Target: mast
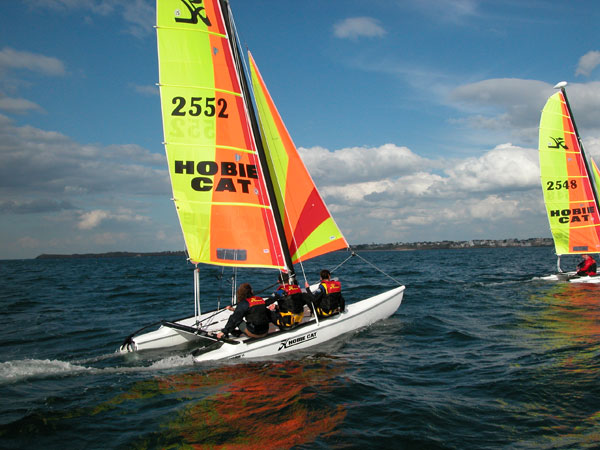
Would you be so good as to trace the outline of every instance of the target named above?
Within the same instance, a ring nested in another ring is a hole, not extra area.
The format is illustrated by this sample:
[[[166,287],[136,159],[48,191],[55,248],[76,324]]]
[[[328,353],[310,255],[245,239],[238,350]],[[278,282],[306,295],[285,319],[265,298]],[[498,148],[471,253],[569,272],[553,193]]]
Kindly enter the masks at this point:
[[[278,237],[280,241],[286,267],[287,267],[290,280],[295,280],[295,274],[293,266],[291,254],[288,246],[281,214],[279,208],[276,197],[273,183],[264,149],[256,112],[253,103],[244,70],[237,40],[229,6],[229,0],[219,0],[224,18],[225,26],[231,43],[232,51],[240,80],[242,93],[247,106],[251,125],[264,178],[271,207],[273,211]]]
[[[569,113],[574,130],[580,149],[580,153],[582,154],[582,158],[587,174],[589,180],[592,187],[592,192],[597,211],[600,213],[600,205],[597,192],[588,160],[584,150],[584,147],[578,131],[570,105],[567,96],[565,88],[567,84],[566,82],[561,82],[556,85],[555,88],[560,88],[564,98],[567,109]]]

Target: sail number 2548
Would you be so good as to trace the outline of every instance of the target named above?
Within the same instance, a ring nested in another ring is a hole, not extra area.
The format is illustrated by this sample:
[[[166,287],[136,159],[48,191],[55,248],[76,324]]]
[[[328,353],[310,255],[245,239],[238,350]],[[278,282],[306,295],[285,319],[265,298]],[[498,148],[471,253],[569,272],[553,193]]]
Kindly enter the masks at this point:
[[[203,115],[207,117],[212,117],[216,116],[222,118],[227,118],[227,102],[224,98],[206,97],[191,97],[189,100],[183,97],[173,97],[172,102],[175,106],[171,113],[172,116],[185,116],[189,114],[191,116],[198,116]]]
[[[577,181],[575,180],[557,180],[555,181],[547,181],[546,183],[547,185],[546,190],[553,190],[572,189],[576,189],[577,187]]]

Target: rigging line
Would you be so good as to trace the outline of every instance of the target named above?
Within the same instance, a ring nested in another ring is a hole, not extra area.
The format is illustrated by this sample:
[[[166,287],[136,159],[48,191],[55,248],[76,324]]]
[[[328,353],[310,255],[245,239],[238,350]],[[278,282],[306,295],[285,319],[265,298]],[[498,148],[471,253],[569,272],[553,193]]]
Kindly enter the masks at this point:
[[[258,295],[268,290],[272,290],[272,288],[279,285],[279,281],[277,282],[272,284],[266,287],[261,290],[255,292],[256,295]]]
[[[363,261],[370,265],[381,273],[400,285],[402,285],[402,283],[397,280],[393,277],[385,272],[379,268],[374,264],[367,260],[361,256],[354,252],[353,253]]]
[[[357,256],[354,251],[352,251],[349,257],[346,258],[343,262],[339,264],[334,268],[329,271],[332,273],[343,265],[350,259],[354,256]]]
[[[299,259],[299,263],[301,268],[302,274],[304,278],[305,283],[305,287],[308,288],[309,285],[304,267],[302,259]]]

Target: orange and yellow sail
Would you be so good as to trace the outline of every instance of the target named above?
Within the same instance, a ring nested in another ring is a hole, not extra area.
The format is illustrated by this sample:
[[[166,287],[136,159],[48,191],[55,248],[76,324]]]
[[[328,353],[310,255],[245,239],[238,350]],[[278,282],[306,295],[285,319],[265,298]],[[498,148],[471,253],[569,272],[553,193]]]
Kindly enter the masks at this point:
[[[259,116],[262,138],[276,195],[284,226],[286,241],[294,262],[306,259],[339,249],[347,248],[348,244],[330,214],[299,154],[280,116],[251,54],[249,55],[253,90]]]
[[[551,230],[557,254],[579,254],[600,252],[600,218],[598,208],[597,194],[591,181],[587,164],[565,96],[562,90],[549,98],[542,112],[540,123],[539,142],[539,152],[542,188]],[[600,178],[597,167],[593,171],[596,178]]]
[[[256,105],[260,116],[261,132],[255,125],[253,107],[236,52],[237,48],[234,37],[229,35],[227,1],[157,0],[157,35],[159,62],[159,77],[165,146],[174,200],[190,260],[195,263],[288,269],[291,261],[303,260],[348,246],[332,218],[299,156],[252,59],[251,63]]]
[[[159,0],[157,4],[157,33],[159,64],[159,78],[165,145],[174,200],[190,260],[195,263],[284,268],[281,246],[276,233],[274,219],[258,156],[238,73],[234,59],[231,39],[227,34],[221,3],[217,0],[194,2],[187,0]]]

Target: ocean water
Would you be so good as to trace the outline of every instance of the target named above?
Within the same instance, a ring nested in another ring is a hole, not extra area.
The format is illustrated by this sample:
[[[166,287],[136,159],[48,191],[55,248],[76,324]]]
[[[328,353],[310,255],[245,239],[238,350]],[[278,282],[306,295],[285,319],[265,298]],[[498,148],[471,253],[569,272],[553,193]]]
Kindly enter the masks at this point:
[[[552,272],[556,261],[551,247],[359,253],[406,286],[404,301],[394,316],[321,347],[277,359],[193,365],[189,351],[128,355],[114,353],[125,337],[140,327],[164,319],[177,319],[193,313],[192,268],[182,257],[0,261],[0,448],[71,449],[151,449],[160,448],[253,449],[385,448],[404,449],[547,449],[600,447],[600,287],[541,281],[537,278]],[[341,278],[348,303],[393,287],[393,281],[355,257],[333,274]],[[201,290],[210,307],[229,300],[232,273],[209,267],[202,271]],[[304,264],[311,281],[316,281],[321,267],[333,268],[347,257],[347,253],[335,253]],[[240,281],[250,281],[257,291],[275,282],[273,271],[239,271]],[[564,266],[575,266],[577,260],[564,259]]]

